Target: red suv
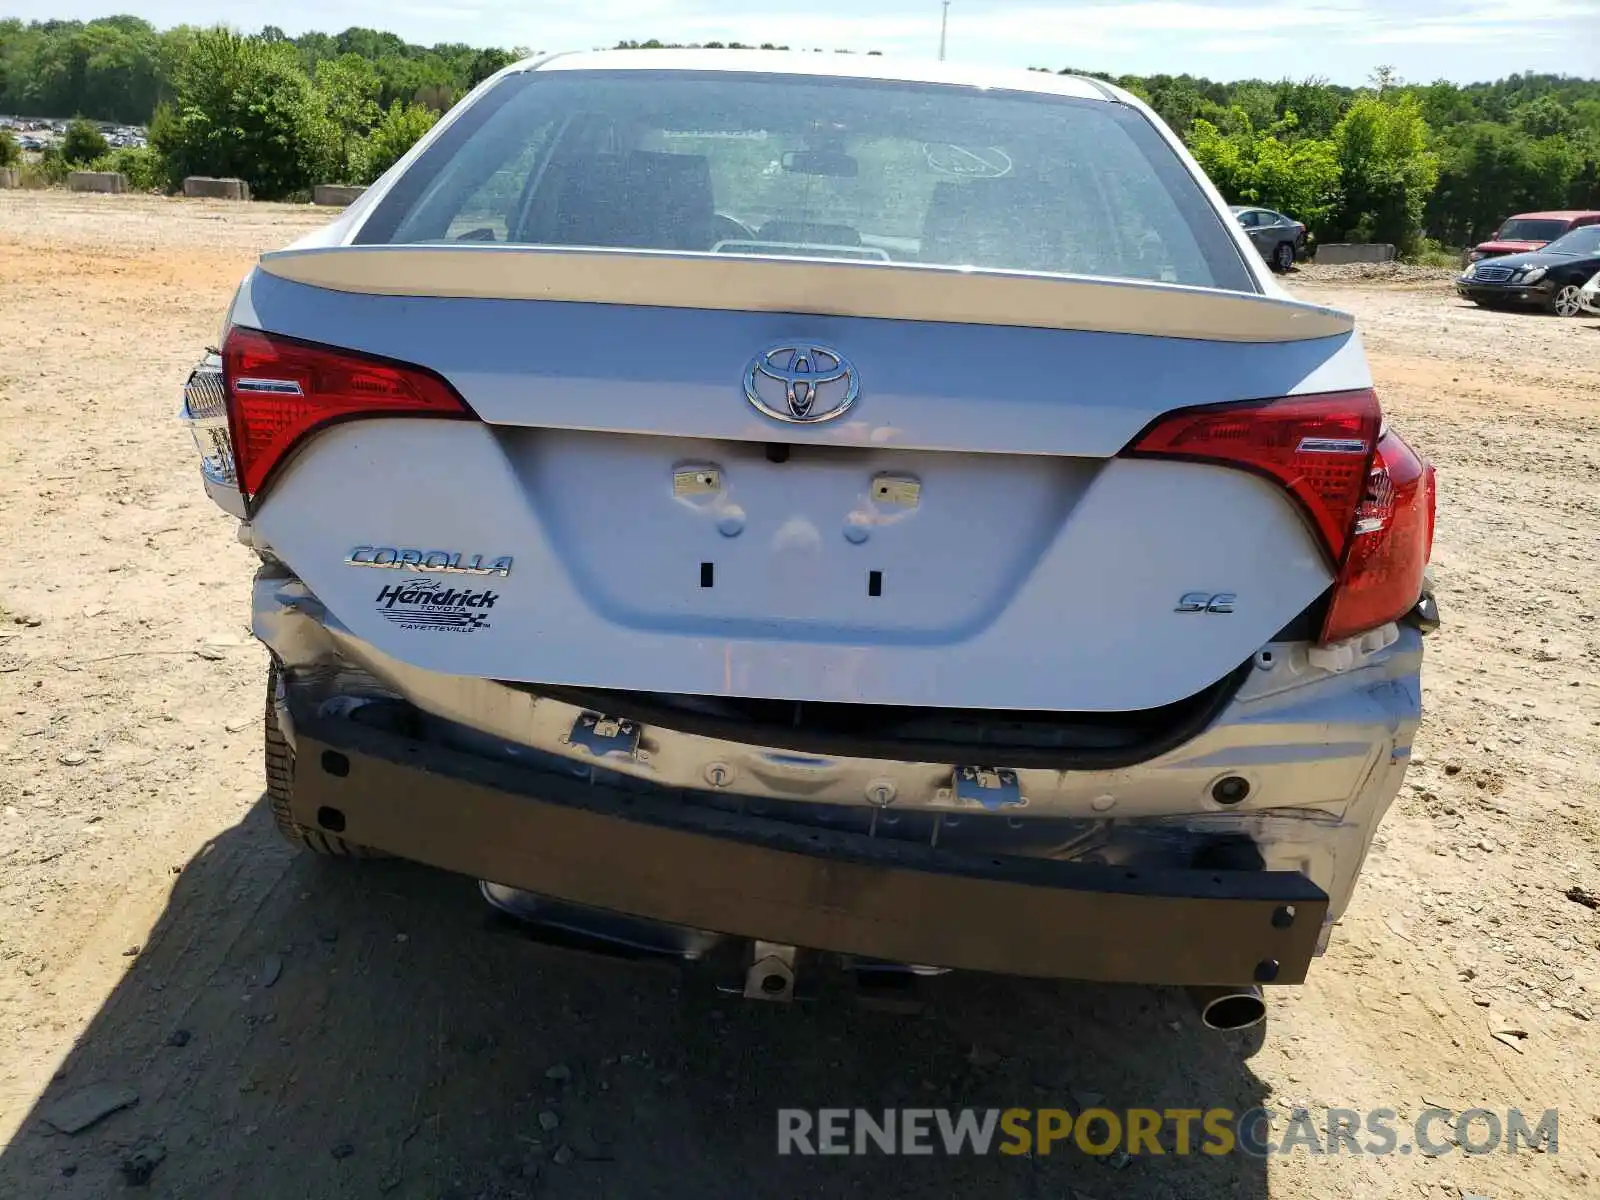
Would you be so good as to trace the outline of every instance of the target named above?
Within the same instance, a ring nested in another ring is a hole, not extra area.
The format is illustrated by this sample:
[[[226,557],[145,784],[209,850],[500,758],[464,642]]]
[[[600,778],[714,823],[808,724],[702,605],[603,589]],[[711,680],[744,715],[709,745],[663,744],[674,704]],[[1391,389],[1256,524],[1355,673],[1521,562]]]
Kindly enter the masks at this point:
[[[1533,251],[1578,227],[1600,224],[1600,211],[1582,211],[1571,210],[1523,213],[1508,218],[1491,239],[1468,250],[1465,261],[1469,264],[1484,258]]]

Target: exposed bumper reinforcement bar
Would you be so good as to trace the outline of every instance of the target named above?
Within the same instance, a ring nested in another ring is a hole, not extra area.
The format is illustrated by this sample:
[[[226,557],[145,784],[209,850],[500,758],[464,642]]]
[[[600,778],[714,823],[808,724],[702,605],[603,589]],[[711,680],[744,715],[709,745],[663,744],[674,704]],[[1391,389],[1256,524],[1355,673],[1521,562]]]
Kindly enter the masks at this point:
[[[988,857],[732,814],[486,760],[347,721],[296,714],[295,821],[398,856],[577,903],[726,934],[880,959],[1020,975],[1148,984],[1212,985],[1303,982],[1328,906],[1328,895],[1299,873],[1125,868],[1009,856]]]

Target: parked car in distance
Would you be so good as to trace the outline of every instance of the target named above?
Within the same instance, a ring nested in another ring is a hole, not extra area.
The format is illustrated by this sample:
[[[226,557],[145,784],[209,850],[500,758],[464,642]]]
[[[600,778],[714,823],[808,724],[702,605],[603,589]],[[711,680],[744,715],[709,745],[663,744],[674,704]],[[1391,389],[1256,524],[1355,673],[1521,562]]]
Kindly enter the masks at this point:
[[[1600,224],[1576,228],[1536,251],[1481,260],[1470,264],[1456,281],[1457,294],[1484,307],[1537,306],[1564,317],[1578,316],[1583,310],[1582,289],[1600,268]]]
[[[553,927],[690,959],[743,951],[746,996],[783,1000],[817,963],[918,974],[934,968],[1197,986],[1204,1023],[1232,1029],[1261,1019],[1260,983],[1300,983],[1349,901],[1378,824],[1402,783],[1420,716],[1422,635],[1437,623],[1423,574],[1433,534],[1433,471],[1384,416],[1351,315],[1287,296],[1161,120],[1135,96],[1091,79],[859,56],[668,50],[549,56],[509,66],[462,101],[340,219],[258,262],[230,305],[220,347],[194,369],[183,399],[209,493],[259,555],[252,628],[269,649],[263,739],[269,807],[288,841],[326,855],[385,851],[472,876],[493,904]]]
[[[1596,315],[1600,315],[1600,270],[1581,288],[1579,295],[1580,305],[1583,311]]]
[[[1579,210],[1521,213],[1507,219],[1492,238],[1468,250],[1464,265],[1487,258],[1523,253],[1539,249],[1574,229],[1600,224],[1600,211]]]
[[[1232,206],[1231,211],[1264,259],[1277,271],[1286,272],[1292,268],[1295,260],[1303,254],[1307,230],[1305,225],[1274,210],[1256,207]]]

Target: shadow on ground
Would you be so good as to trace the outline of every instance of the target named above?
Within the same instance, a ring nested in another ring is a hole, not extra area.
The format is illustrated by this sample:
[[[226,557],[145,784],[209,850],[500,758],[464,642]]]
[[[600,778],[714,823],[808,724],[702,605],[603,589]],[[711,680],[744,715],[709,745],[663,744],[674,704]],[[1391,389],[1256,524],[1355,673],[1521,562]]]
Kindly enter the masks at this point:
[[[1262,1099],[1239,1039],[1206,1033],[1177,992],[965,977],[933,981],[918,1016],[865,1010],[840,988],[791,1007],[720,996],[704,973],[612,960],[538,944],[492,920],[471,881],[403,863],[349,864],[287,854],[259,807],[186,864],[149,944],[90,1024],[0,1160],[0,1195],[22,1197],[380,1197],[829,1196],[1264,1198],[1264,1164],[1245,1155],[1095,1159],[1061,1144],[1047,1157],[777,1157],[779,1107],[1225,1107],[1244,1112]],[[75,1136],[55,1132],[40,1116],[54,1102],[92,1084],[129,1084],[140,1100]]]

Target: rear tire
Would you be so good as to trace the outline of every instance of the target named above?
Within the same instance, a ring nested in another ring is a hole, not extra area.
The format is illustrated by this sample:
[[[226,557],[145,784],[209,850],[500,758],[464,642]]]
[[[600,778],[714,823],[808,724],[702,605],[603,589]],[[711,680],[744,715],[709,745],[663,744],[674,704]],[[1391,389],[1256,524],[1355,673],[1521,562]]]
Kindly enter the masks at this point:
[[[267,794],[276,828],[283,837],[297,848],[307,849],[318,855],[343,858],[363,858],[373,856],[370,850],[331,834],[301,826],[293,819],[291,806],[294,772],[294,750],[282,733],[277,714],[277,695],[280,683],[280,670],[275,662],[269,669],[264,716],[264,756]]]
[[[1275,248],[1271,262],[1273,269],[1280,273],[1287,273],[1293,268],[1295,261],[1295,253],[1293,244],[1289,242],[1282,242]]]

